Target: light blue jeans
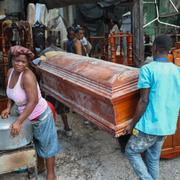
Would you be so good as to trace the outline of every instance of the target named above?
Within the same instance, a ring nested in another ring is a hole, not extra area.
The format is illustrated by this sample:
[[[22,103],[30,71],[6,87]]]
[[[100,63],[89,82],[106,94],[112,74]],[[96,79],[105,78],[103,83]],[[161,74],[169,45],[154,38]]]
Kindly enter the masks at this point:
[[[140,180],[158,180],[159,178],[159,162],[161,151],[162,146],[165,139],[165,136],[159,136],[149,135],[139,131],[134,135],[132,135],[128,142],[126,146],[125,152],[129,161]],[[143,153],[143,159],[141,155],[141,154]]]
[[[59,143],[58,138],[56,127],[54,121],[52,112],[50,108],[48,106],[47,109],[39,116],[37,121],[33,122],[32,121],[33,129],[33,133],[35,148],[38,155],[38,156],[46,159],[54,156],[58,154],[61,150]]]

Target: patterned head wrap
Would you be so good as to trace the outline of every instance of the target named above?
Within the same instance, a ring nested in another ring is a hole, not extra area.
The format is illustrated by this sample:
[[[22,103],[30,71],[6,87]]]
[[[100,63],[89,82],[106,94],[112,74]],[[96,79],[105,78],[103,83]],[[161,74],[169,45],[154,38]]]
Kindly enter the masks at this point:
[[[28,61],[32,61],[34,57],[34,54],[32,53],[33,52],[28,49],[22,46],[17,45],[12,47],[11,46],[10,53],[13,57],[14,56],[25,55],[27,57]]]

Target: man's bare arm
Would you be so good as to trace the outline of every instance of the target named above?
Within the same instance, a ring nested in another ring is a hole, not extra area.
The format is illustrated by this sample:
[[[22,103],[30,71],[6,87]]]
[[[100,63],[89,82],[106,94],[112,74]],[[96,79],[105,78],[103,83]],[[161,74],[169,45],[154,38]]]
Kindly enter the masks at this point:
[[[76,54],[82,55],[82,45],[80,41],[81,40],[76,40],[74,43],[74,47]]]
[[[144,88],[146,89],[141,89],[140,92],[140,98],[138,102],[134,116],[133,115],[132,121],[129,126],[125,129],[125,133],[131,133],[132,130],[136,124],[139,120],[146,110],[148,103],[149,99],[149,95],[150,89],[148,88]]]

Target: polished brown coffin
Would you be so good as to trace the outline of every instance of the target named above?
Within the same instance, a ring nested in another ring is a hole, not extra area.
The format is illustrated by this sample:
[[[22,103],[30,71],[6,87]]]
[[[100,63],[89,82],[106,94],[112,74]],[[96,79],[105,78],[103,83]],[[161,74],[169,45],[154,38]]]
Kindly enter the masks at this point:
[[[68,106],[74,111],[80,114],[100,127],[108,131],[112,134],[117,137],[121,135],[124,129],[127,125],[129,121],[132,117],[136,107],[139,96],[139,93],[137,89],[138,69],[126,66],[100,60],[96,59],[63,52],[51,58],[47,61],[41,63],[39,67],[41,74],[41,81],[42,79],[41,87],[46,95],[50,95],[64,103]]]
[[[180,156],[180,114],[179,112],[179,117],[177,127],[176,134],[169,136],[168,135],[163,146],[161,154],[161,158],[173,158],[179,156]]]
[[[7,106],[7,97],[5,96],[0,95],[0,115],[1,113]]]

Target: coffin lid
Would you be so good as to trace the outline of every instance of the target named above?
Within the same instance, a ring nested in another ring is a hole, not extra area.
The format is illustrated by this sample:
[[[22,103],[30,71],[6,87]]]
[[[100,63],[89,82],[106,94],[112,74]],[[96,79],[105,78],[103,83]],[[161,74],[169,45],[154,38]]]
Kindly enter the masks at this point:
[[[42,63],[41,64],[39,68],[43,70],[48,71],[51,73],[61,77],[63,76],[63,79],[72,80],[78,83],[80,83],[87,82],[85,83],[91,85],[94,87],[103,89],[110,92],[114,91],[114,92],[128,88],[130,88],[129,91],[132,91],[137,90],[138,70],[139,69],[123,65],[113,63],[102,60],[97,59],[65,52],[61,52],[61,53],[54,57]]]

